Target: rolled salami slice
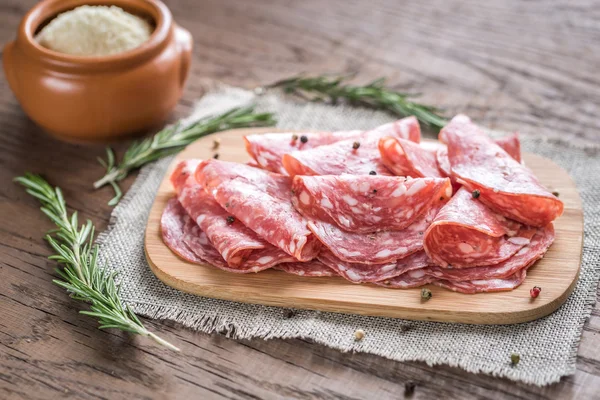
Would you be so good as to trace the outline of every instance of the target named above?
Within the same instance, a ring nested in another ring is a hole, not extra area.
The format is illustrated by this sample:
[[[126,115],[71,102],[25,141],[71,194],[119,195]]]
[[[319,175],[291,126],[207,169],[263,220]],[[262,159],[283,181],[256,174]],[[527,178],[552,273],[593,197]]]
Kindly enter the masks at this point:
[[[426,267],[430,264],[429,260],[424,251],[419,251],[398,260],[383,264],[374,264],[352,263],[342,261],[327,250],[322,250],[318,257],[322,262],[343,277],[348,280],[354,283],[376,282],[390,279],[403,274],[408,271]]]
[[[283,155],[295,151],[302,151],[325,145],[331,144],[342,140],[353,139],[361,136],[365,131],[354,130],[352,131],[322,132],[277,133],[257,134],[249,135],[244,137],[245,145],[247,151],[259,167],[277,173],[287,175],[287,171],[283,168],[282,159]]]
[[[343,174],[366,175],[372,174],[383,175],[391,175],[390,171],[382,163],[378,148],[378,142],[380,138],[388,136],[397,137],[408,137],[414,140],[420,139],[420,127],[415,117],[409,117],[392,123],[381,126],[373,130],[366,132],[358,138],[340,141],[332,144],[318,147],[305,151],[295,151],[284,155],[282,159],[284,167],[290,176],[303,175],[339,175]]]
[[[269,268],[278,263],[296,261],[293,257],[262,239],[253,231],[243,225],[240,221],[232,220],[231,214],[217,203],[197,182],[194,176],[194,172],[201,160],[186,160],[178,164],[171,176],[171,181],[175,189],[179,201],[188,214],[197,224],[230,267],[237,268],[242,272],[256,272]]]
[[[463,116],[457,116],[441,130],[440,137],[448,144],[448,153],[453,177],[471,191],[479,190],[479,200],[497,212],[507,217],[531,226],[543,227],[561,215],[563,211],[563,203],[542,186],[532,172],[526,167],[512,158],[509,154],[496,144],[475,125]]]
[[[455,268],[462,268],[497,264],[509,258],[529,243],[537,229],[524,226],[514,221],[510,221],[486,207],[465,188],[461,188],[440,211],[425,233],[424,238],[424,246],[425,250],[434,263],[443,267],[450,265]]]
[[[262,238],[300,261],[308,261],[316,257],[321,247],[320,243],[307,227],[307,220],[301,214],[296,211],[291,202],[291,178],[244,165],[212,159],[201,163],[196,170],[195,178],[213,198],[233,217],[258,234]]]
[[[407,176],[415,178],[424,177],[442,177],[446,176],[439,170],[435,152],[427,149],[418,144],[403,139],[391,137],[385,137],[380,140],[378,145],[383,164],[397,176]]]
[[[467,268],[443,268],[436,266],[427,267],[424,271],[427,274],[438,279],[450,281],[465,281],[480,280],[503,279],[513,275],[524,268],[527,269],[531,266],[545,254],[554,239],[554,229],[552,223],[547,226],[538,229],[529,244],[523,247],[508,259],[498,264],[487,266]]]
[[[335,224],[316,219],[309,220],[308,227],[314,234],[329,250],[336,258],[349,263],[381,264],[393,262],[423,249],[423,234],[446,201],[437,199],[429,209],[407,228],[397,231],[383,231],[367,234],[344,231]]]
[[[450,180],[446,178],[428,178],[408,179],[400,177],[344,175],[337,176],[328,175],[324,176],[295,176],[292,187],[293,193],[292,202],[298,211],[309,218],[335,223],[342,229],[350,232],[367,233],[385,230],[401,230],[407,228],[437,200],[450,198],[452,194]]]
[[[273,268],[279,270],[292,274],[307,277],[318,277],[337,276],[336,272],[317,259],[312,260],[307,262],[297,262],[283,263],[278,265]]]

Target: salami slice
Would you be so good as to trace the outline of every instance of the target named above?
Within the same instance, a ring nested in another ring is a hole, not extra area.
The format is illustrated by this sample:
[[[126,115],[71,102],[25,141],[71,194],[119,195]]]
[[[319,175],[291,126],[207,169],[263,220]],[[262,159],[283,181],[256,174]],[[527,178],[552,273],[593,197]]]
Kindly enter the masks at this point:
[[[213,159],[200,164],[196,170],[195,176],[197,180],[214,199],[234,217],[267,241],[300,261],[308,261],[316,257],[320,249],[320,243],[307,227],[307,220],[296,211],[291,202],[291,178],[240,164],[216,160]]]
[[[193,263],[202,264],[207,263],[220,268],[227,268],[227,265],[215,248],[211,245],[206,236],[202,236],[201,232],[192,232],[195,224],[187,214],[176,198],[172,198],[168,202],[166,207],[161,217],[161,233],[164,243],[176,254],[185,260]],[[196,239],[187,238],[189,243],[193,243],[195,251],[191,250],[184,240],[190,233],[195,234]]]
[[[306,262],[297,262],[283,263],[278,265],[273,268],[279,270],[292,274],[307,277],[318,277],[337,276],[336,272],[317,259]]]
[[[440,136],[448,143],[448,154],[453,176],[471,191],[478,190],[480,200],[489,207],[504,216],[532,226],[544,227],[563,213],[563,203],[544,188],[529,169],[512,158],[477,127],[463,116],[454,118],[450,123],[443,128]]]
[[[438,199],[427,211],[406,229],[398,231],[384,231],[367,234],[344,231],[335,224],[319,220],[309,220],[308,227],[321,242],[340,260],[352,263],[381,264],[392,262],[423,249],[423,234],[445,202]]]
[[[521,161],[520,141],[519,138],[518,133],[514,133],[514,134],[501,138],[495,140],[495,143],[501,147],[513,158],[520,163]],[[440,146],[435,150],[438,167],[444,176],[451,177],[451,168],[450,161],[448,158],[448,149],[446,145],[440,143]]]
[[[429,265],[429,260],[424,251],[419,251],[398,260],[383,264],[375,264],[349,263],[341,260],[335,256],[328,250],[322,250],[319,256],[319,260],[346,279],[354,283],[376,282],[390,279],[409,271],[425,267]]]
[[[178,195],[178,200],[191,218],[197,223],[200,228],[230,267],[239,268],[241,272],[257,272],[283,262],[296,261],[293,257],[258,237],[256,233],[249,229],[240,222],[228,220],[232,216],[214,200],[195,180],[194,171],[201,160],[188,160],[180,163],[171,175],[171,181]]]
[[[519,134],[516,132],[512,134],[504,137],[502,137],[494,140],[496,144],[505,150],[507,154],[515,160],[520,163],[521,161],[521,152]]]
[[[379,282],[375,282],[375,284],[389,288],[398,289],[406,289],[419,287],[436,281],[436,279],[430,276],[426,275],[422,269],[415,269],[404,273],[391,279]]]
[[[397,137],[404,137],[408,136],[414,140],[420,137],[420,127],[415,117],[410,117],[388,124],[384,125],[371,131],[366,132],[358,138],[340,141],[329,145],[322,146],[305,151],[295,151],[284,155],[282,160],[285,169],[290,176],[303,175],[339,175],[343,174],[366,175],[372,174],[385,175],[391,175],[390,171],[382,163],[377,145],[380,138],[388,136]]]
[[[510,258],[496,265],[468,268],[442,268],[435,266],[430,266],[424,270],[429,275],[442,280],[455,281],[487,280],[494,279],[503,279],[513,275],[523,268],[527,269],[544,255],[554,240],[554,229],[552,224],[543,228],[539,228],[529,244],[523,247]]]
[[[500,279],[479,280],[465,281],[454,281],[438,280],[432,281],[433,284],[453,291],[469,294],[488,292],[510,291],[521,285],[526,276],[526,269],[524,268],[514,274],[508,277]]]
[[[410,225],[429,208],[434,201],[442,198],[449,199],[452,194],[450,180],[446,178],[429,178],[409,179],[397,177],[344,175],[338,176],[329,175],[325,176],[295,176],[292,187],[293,191],[292,202],[298,211],[309,218],[335,223],[343,230],[361,233],[366,233],[384,230],[402,230]]]
[[[489,209],[464,188],[461,188],[440,211],[431,225],[425,233],[424,242],[424,249],[435,264],[444,267],[450,265],[455,268],[462,268],[497,264],[509,258],[523,247],[529,244],[536,230],[507,219]]]
[[[415,178],[424,177],[442,177],[447,176],[442,173],[438,167],[436,153],[417,144],[403,139],[391,137],[385,137],[380,140],[378,146],[383,164],[397,176],[407,176]]]
[[[323,132],[276,133],[258,134],[245,136],[244,138],[247,151],[261,168],[281,174],[287,174],[282,164],[282,158],[284,154],[296,151],[302,151],[344,140],[357,138],[365,132],[358,130],[351,131]]]

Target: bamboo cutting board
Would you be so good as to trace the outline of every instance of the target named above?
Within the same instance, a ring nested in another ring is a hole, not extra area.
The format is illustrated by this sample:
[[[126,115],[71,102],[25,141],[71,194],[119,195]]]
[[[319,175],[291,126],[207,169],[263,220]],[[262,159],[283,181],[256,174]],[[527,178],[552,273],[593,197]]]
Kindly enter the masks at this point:
[[[566,172],[552,161],[530,153],[522,154],[525,162],[551,191],[558,191],[565,206],[564,215],[555,221],[556,240],[543,259],[537,262],[528,272],[525,282],[515,290],[508,292],[473,294],[463,294],[428,285],[434,296],[427,302],[421,302],[420,288],[403,290],[385,288],[367,284],[357,285],[338,277],[314,278],[297,276],[274,270],[269,270],[254,274],[235,274],[222,271],[210,266],[193,264],[179,258],[161,241],[160,218],[167,201],[175,194],[169,181],[170,172],[179,161],[192,158],[211,159],[215,152],[212,148],[214,139],[220,139],[219,158],[228,161],[245,162],[250,159],[245,150],[242,137],[246,134],[272,132],[277,130],[261,128],[225,131],[196,141],[179,154],[171,165],[160,186],[150,213],[145,235],[145,250],[147,259],[154,274],[166,284],[182,291],[213,298],[266,305],[408,319],[483,324],[509,324],[529,321],[548,315],[564,303],[576,284],[580,268],[583,238],[583,215],[581,201],[575,185]],[[536,300],[530,298],[529,291],[532,286],[540,286],[543,290]]]

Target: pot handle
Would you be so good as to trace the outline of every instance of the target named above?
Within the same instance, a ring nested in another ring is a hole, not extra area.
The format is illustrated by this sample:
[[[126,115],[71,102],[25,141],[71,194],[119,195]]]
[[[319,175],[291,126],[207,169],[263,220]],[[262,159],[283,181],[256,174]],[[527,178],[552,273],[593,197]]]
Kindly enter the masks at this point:
[[[3,53],[3,66],[5,73],[5,75],[11,89],[15,95],[15,97],[19,98],[18,87],[16,76],[15,67],[14,53],[15,47],[15,41],[11,41],[4,46]]]
[[[189,31],[175,24],[175,40],[179,49],[181,61],[180,68],[180,88],[183,89],[185,83],[189,72],[192,56],[193,39]]]

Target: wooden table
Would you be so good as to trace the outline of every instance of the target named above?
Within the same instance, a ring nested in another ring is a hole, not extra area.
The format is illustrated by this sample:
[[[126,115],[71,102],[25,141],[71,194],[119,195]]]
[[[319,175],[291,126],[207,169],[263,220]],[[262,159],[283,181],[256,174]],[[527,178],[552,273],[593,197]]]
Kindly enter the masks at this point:
[[[0,398],[238,398],[402,398],[406,381],[418,382],[413,398],[434,398],[443,395],[459,398],[592,398],[600,395],[600,306],[596,305],[582,335],[575,375],[543,389],[445,367],[429,367],[420,363],[398,363],[367,354],[345,354],[301,340],[234,341],[221,336],[192,332],[172,323],[145,320],[145,324],[183,349],[181,354],[172,353],[142,338],[97,330],[95,320],[76,313],[85,307],[69,298],[62,289],[52,284],[54,264],[45,259],[50,252],[41,235],[52,226],[37,210],[37,203],[9,180],[27,170],[43,173],[53,184],[61,186],[70,205],[103,229],[109,220],[110,208],[105,204],[112,195],[109,189],[93,192],[91,182],[103,173],[95,159],[104,152],[103,147],[65,144],[47,137],[24,115],[5,81],[0,79],[0,218]],[[567,140],[598,140],[600,136],[600,54],[599,5],[591,1],[522,2],[514,0],[498,2],[465,1],[403,2],[395,0],[317,1],[172,0],[167,2],[177,21],[191,31],[196,41],[191,79],[173,118],[184,115],[203,92],[201,78],[212,78],[249,88],[302,72],[358,72],[358,82],[386,75],[398,88],[423,92],[423,101],[445,107],[449,114],[460,111],[493,128],[562,135]],[[35,0],[3,0],[0,5],[0,37],[3,43],[13,38],[20,19]],[[122,152],[127,146],[122,143],[114,147]],[[123,186],[128,187],[134,179],[130,177]]]

